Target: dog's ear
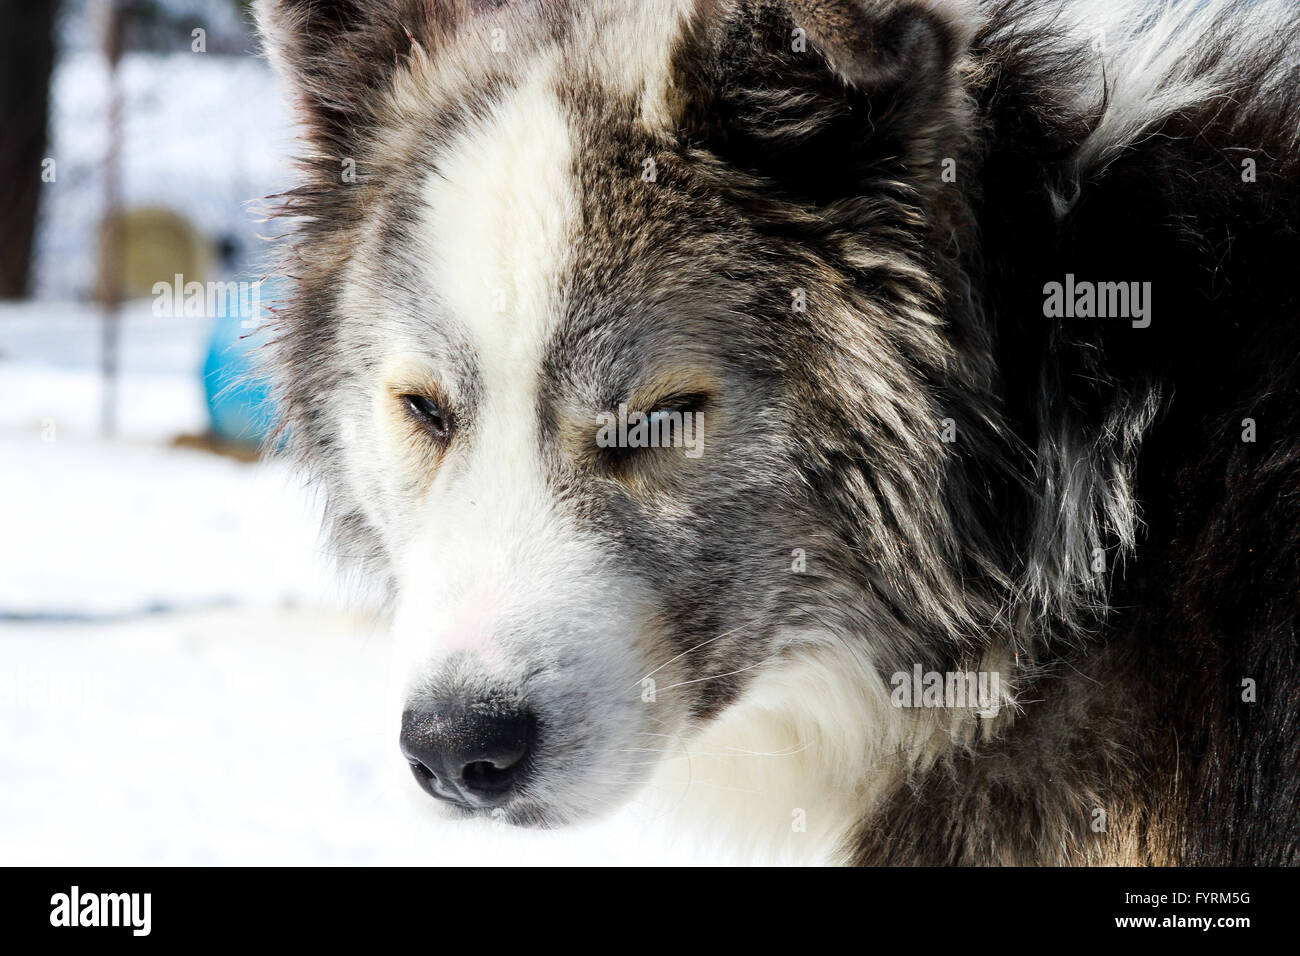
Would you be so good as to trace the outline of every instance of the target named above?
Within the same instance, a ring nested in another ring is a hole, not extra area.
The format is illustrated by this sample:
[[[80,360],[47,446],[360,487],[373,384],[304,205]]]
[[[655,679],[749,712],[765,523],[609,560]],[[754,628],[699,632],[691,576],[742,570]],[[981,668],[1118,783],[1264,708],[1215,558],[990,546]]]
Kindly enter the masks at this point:
[[[290,84],[311,138],[325,153],[348,153],[354,136],[363,135],[372,122],[385,89],[399,65],[418,47],[428,50],[441,44],[457,22],[468,14],[471,0],[254,0],[256,22],[269,58]]]
[[[789,0],[788,4],[797,25],[846,83],[863,92],[901,92],[905,89],[917,90],[937,85],[951,67],[959,44],[964,40],[964,26],[958,18],[940,12],[941,7],[913,0],[842,0],[833,3],[822,0]]]
[[[922,187],[938,182],[952,138],[963,128],[960,68],[973,30],[961,13],[961,0],[754,0],[715,0],[698,16],[693,41],[685,46],[679,64],[683,89],[683,127],[687,134],[730,162],[768,176],[797,197],[819,203],[861,193],[863,186],[878,177]]]

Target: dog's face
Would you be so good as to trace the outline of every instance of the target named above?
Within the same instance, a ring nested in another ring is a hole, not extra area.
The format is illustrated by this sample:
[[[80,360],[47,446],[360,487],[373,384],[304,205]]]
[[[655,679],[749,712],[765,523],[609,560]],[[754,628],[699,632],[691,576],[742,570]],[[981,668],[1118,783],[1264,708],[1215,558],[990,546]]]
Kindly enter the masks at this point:
[[[348,351],[367,355],[375,374],[355,383],[355,428],[347,434],[355,492],[386,541],[399,591],[396,629],[407,676],[404,744],[419,776],[437,793],[473,806],[500,805],[511,820],[563,819],[616,802],[690,720],[723,706],[741,683],[726,676],[770,655],[775,635],[753,617],[789,570],[789,501],[796,483],[779,351],[748,315],[746,293],[725,271],[759,240],[728,210],[709,211],[673,188],[669,171],[654,184],[641,180],[639,158],[659,155],[663,147],[626,117],[601,116],[600,124],[623,123],[618,152],[589,141],[594,115],[574,116],[544,73],[502,93],[488,116],[451,136],[415,188],[409,222],[395,240],[376,230],[351,262],[342,299],[344,312],[369,318],[348,328]],[[466,764],[516,760],[508,800],[466,778]],[[656,448],[619,435],[639,414],[676,426]],[[468,736],[464,747],[441,740],[447,734]],[[437,765],[448,745],[453,766]],[[748,290],[776,298],[785,290]]]
[[[842,120],[873,96],[879,108],[910,109],[898,65],[831,69],[832,53],[788,48],[798,20],[778,6],[701,12],[684,3],[522,4],[484,13],[413,3],[268,4],[261,11],[263,26],[300,93],[315,147],[310,185],[290,207],[305,216],[295,266],[301,285],[277,348],[295,440],[328,483],[341,552],[360,553],[393,582],[403,704],[401,745],[419,784],[448,806],[543,826],[579,819],[621,803],[651,772],[657,759],[743,698],[759,677],[820,642],[866,641],[871,660],[916,659],[906,636],[945,625],[931,597],[951,583],[962,558],[947,553],[940,390],[952,358],[927,265],[921,199],[904,188],[835,206],[848,179],[884,175],[913,142],[884,121],[869,148]],[[946,62],[933,20],[875,23],[866,55]],[[349,75],[344,64],[373,60],[374,73]]]

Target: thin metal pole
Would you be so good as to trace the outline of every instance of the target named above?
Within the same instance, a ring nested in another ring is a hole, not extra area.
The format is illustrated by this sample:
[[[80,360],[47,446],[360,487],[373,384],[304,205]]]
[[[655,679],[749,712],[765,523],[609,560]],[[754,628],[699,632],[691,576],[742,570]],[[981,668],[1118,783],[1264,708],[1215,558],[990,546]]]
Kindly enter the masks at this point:
[[[123,130],[123,108],[119,68],[123,42],[123,21],[118,0],[100,0],[104,5],[104,51],[108,67],[107,142],[104,169],[104,217],[101,228],[104,243],[102,263],[102,295],[103,315],[101,349],[102,394],[101,413],[101,431],[105,437],[112,437],[117,429],[117,397],[121,303],[123,295],[124,242],[126,238],[121,206],[121,141]]]

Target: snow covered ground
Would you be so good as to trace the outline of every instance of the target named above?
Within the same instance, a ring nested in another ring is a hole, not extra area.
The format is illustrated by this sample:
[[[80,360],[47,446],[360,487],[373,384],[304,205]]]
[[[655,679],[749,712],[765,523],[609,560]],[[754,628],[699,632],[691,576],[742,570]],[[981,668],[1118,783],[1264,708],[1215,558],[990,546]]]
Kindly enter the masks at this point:
[[[439,820],[396,750],[396,715],[386,712],[386,639],[382,621],[338,587],[318,543],[314,505],[291,474],[278,465],[244,463],[169,444],[174,435],[201,431],[206,422],[198,370],[206,328],[192,319],[153,319],[145,303],[132,308],[125,323],[119,437],[109,442],[97,436],[96,313],[84,305],[0,305],[0,864],[662,863],[692,859],[689,847],[664,848],[627,818],[583,830],[538,834]]]

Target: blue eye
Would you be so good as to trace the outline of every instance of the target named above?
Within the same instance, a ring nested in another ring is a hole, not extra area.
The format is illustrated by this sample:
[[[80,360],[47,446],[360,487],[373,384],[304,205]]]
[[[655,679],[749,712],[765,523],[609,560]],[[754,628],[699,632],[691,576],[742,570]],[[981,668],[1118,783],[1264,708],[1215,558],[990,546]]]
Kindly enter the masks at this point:
[[[444,444],[450,440],[454,425],[453,417],[440,406],[438,402],[426,395],[414,394],[404,394],[401,398],[412,418],[419,424],[436,440]]]

